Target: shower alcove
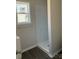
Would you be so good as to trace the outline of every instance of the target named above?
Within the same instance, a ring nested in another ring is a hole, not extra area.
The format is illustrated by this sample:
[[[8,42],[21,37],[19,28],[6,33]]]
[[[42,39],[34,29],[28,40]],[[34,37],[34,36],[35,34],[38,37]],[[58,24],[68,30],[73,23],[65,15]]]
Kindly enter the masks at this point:
[[[58,53],[61,49],[61,0],[36,0],[36,10],[35,8],[36,13],[35,11],[36,17],[36,28],[37,42],[38,47],[46,53],[51,57],[52,57]]]

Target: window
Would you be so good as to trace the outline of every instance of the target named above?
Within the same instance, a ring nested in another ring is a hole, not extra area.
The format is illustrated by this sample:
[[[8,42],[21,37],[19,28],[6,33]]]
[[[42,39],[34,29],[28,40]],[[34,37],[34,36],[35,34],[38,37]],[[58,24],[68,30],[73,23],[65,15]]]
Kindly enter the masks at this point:
[[[20,24],[24,24],[31,23],[30,13],[30,9],[29,4],[30,3],[18,2],[16,4],[16,11],[17,23]]]

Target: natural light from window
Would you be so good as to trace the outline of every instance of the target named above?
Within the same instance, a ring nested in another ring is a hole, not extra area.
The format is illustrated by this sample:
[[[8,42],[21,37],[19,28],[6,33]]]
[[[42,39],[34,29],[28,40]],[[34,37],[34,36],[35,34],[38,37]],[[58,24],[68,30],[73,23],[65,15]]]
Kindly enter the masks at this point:
[[[30,12],[30,10],[29,3],[17,2],[16,7],[16,11],[17,23],[20,24],[24,24],[31,23]]]

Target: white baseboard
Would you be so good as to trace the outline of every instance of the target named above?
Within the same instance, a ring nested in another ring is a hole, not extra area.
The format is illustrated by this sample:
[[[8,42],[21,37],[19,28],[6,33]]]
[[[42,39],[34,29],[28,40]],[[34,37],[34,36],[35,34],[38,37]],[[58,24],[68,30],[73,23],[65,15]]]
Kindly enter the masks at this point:
[[[62,49],[62,48],[57,51],[52,55],[53,54],[50,54],[49,50],[47,50],[43,48],[39,45],[38,46],[39,48],[47,54],[48,54],[49,57],[52,58],[59,53]]]
[[[35,45],[31,46],[23,50],[22,49],[22,53],[31,49],[36,47],[38,45]]]
[[[47,53],[50,58],[52,58],[59,53],[62,49],[60,49],[53,54],[53,55],[41,48],[37,45],[34,45],[30,47],[23,50],[22,49],[22,53],[29,50],[38,46],[38,47],[46,53]]]
[[[59,53],[62,49],[60,49],[53,54],[53,55],[48,52],[48,51],[43,49],[42,47],[38,46],[41,50],[48,54],[49,57],[52,58]]]
[[[50,55],[48,56],[52,58],[59,53],[62,49],[63,48],[60,49],[53,54],[53,55],[49,53],[48,55]]]

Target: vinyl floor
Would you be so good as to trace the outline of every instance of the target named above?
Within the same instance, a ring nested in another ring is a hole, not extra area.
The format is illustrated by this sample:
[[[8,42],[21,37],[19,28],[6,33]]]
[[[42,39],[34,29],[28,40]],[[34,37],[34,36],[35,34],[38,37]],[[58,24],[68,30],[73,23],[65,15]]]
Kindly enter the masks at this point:
[[[51,58],[44,52],[40,49],[40,48],[36,47],[32,49],[27,51],[22,54],[22,59],[62,59],[62,52],[58,53],[59,54],[54,57],[55,58]]]

